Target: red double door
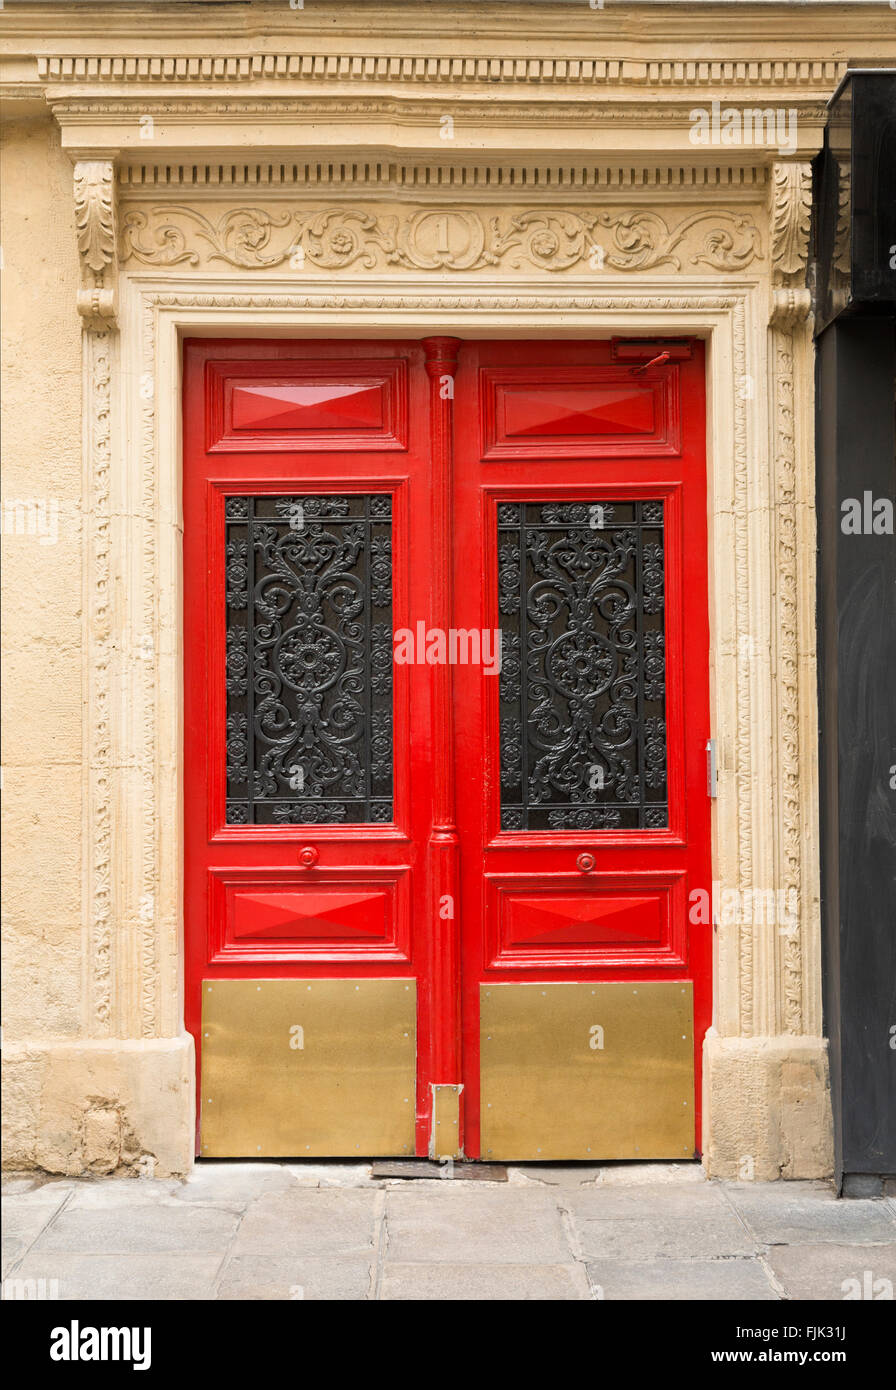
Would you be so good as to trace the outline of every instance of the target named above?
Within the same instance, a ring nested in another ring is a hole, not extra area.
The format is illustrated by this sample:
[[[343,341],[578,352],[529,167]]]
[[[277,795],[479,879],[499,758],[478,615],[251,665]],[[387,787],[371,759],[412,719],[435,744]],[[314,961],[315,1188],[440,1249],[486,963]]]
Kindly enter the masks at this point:
[[[184,353],[186,1017],[198,1051],[198,1152],[209,1154],[421,1154],[503,1158],[679,1157],[699,1147],[699,1057],[710,1009],[711,925],[689,907],[710,889],[707,549],[703,354],[700,342],[432,340],[410,341],[188,341]]]

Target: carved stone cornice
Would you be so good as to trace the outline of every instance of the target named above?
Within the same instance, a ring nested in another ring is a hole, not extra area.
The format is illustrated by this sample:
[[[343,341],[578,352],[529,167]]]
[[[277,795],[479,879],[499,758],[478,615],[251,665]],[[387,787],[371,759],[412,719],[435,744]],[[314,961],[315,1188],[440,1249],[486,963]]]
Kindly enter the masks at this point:
[[[113,325],[116,317],[117,253],[116,198],[114,162],[108,160],[83,160],[76,163],[74,169],[74,198],[77,239],[81,269],[81,286],[77,298],[77,307],[87,326],[93,329],[104,329]]]
[[[296,151],[312,151],[325,163],[398,162],[411,151],[437,165],[447,157],[499,167],[510,163],[576,165],[590,161],[609,166],[699,167],[702,161],[739,167],[767,166],[780,157],[780,141],[761,132],[741,144],[711,149],[694,142],[693,104],[703,95],[685,86],[669,92],[627,88],[595,94],[567,88],[540,92],[463,89],[442,93],[436,86],[397,93],[385,86],[321,89],[287,97],[224,83],[218,88],[136,92],[132,89],[47,89],[47,99],[71,156],[89,158],[95,150],[114,151],[119,162],[152,159],[158,164],[205,164],[244,148],[253,163],[292,163]],[[786,111],[797,141],[793,157],[813,159],[822,141],[826,113],[822,93],[810,91],[791,97],[776,95],[775,106]],[[770,93],[738,100],[744,110],[769,108]]]
[[[750,214],[720,209],[696,212],[673,220],[647,208],[592,211],[545,207],[487,212],[452,205],[402,208],[397,212],[381,212],[372,205],[268,210],[258,206],[229,207],[221,216],[174,203],[155,207],[122,205],[120,248],[122,265],[195,268],[212,265],[258,270],[286,267],[299,271],[380,270],[392,268],[421,271],[484,271],[499,266],[509,271],[560,273],[576,268],[601,272],[651,271],[661,267],[693,274],[703,271],[738,273],[762,254],[760,231]]]
[[[787,330],[808,317],[811,311],[811,294],[806,284],[812,194],[811,165],[803,162],[779,162],[772,166],[770,186],[770,211],[772,286],[770,321],[772,326]]]

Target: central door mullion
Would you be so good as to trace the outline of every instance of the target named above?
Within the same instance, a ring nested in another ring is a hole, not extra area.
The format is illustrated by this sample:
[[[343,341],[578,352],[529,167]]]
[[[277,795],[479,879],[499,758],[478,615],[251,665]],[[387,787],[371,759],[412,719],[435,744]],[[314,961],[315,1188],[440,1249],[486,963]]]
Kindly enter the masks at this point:
[[[432,823],[428,847],[430,974],[432,1032],[430,1085],[457,1085],[461,1082],[460,1001],[459,841],[456,823],[455,746],[452,667],[448,660],[431,666],[433,778]],[[453,390],[460,340],[446,337],[423,339],[426,371],[430,382],[430,409],[432,516],[432,563],[431,608],[433,626],[444,634],[446,646],[454,605],[451,514],[453,479]]]

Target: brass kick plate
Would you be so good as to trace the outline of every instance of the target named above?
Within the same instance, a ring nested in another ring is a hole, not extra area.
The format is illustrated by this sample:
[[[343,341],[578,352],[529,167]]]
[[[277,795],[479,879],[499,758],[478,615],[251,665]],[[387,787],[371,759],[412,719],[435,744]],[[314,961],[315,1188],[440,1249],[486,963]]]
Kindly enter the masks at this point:
[[[416,988],[413,980],[219,979],[202,982],[201,1151],[202,1156],[340,1157],[414,1154],[415,1140]]]
[[[603,982],[492,984],[481,986],[481,1158],[488,1160],[534,1160],[691,1158],[694,1154],[694,1049],[692,984],[675,981],[642,983]]]

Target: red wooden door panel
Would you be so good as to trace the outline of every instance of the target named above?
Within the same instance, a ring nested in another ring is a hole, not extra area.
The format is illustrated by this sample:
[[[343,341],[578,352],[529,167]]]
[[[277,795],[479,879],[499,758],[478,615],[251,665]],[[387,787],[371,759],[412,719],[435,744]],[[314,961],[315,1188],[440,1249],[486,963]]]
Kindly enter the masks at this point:
[[[221,979],[425,979],[426,851],[431,819],[430,668],[392,663],[392,633],[430,614],[429,534],[432,520],[427,382],[419,343],[245,342],[201,340],[184,345],[185,811],[186,1019],[202,1062],[201,983]],[[427,990],[418,989],[419,1124],[424,1131],[433,1033]]]
[[[688,892],[710,882],[710,831],[704,748],[709,734],[705,421],[702,344],[654,366],[615,361],[611,342],[465,343],[457,372],[453,524],[455,543],[455,622],[458,627],[503,630],[501,678],[472,666],[455,667],[458,827],[461,848],[465,1153],[480,1157],[480,988],[490,981],[692,981],[694,989],[695,1149],[699,1142],[700,1048],[710,1017],[710,928],[688,924]]]
[[[411,342],[188,341],[184,366],[184,547],[186,1019],[202,1059],[202,988],[223,981],[413,981],[417,991],[415,1145],[425,1155],[434,1136],[434,1087],[462,1088],[458,1131],[466,1155],[480,1157],[480,989],[490,982],[693,982],[697,1134],[700,1048],[710,1015],[710,928],[688,924],[688,892],[711,881],[704,747],[709,733],[705,428],[702,344],[683,345],[647,369],[606,342],[463,343],[449,338]],[[468,635],[501,632],[501,665],[456,656]],[[330,1040],[343,1059],[352,1057],[337,1029]],[[343,1125],[341,1153],[358,1148]],[[398,658],[409,634],[414,656]]]

